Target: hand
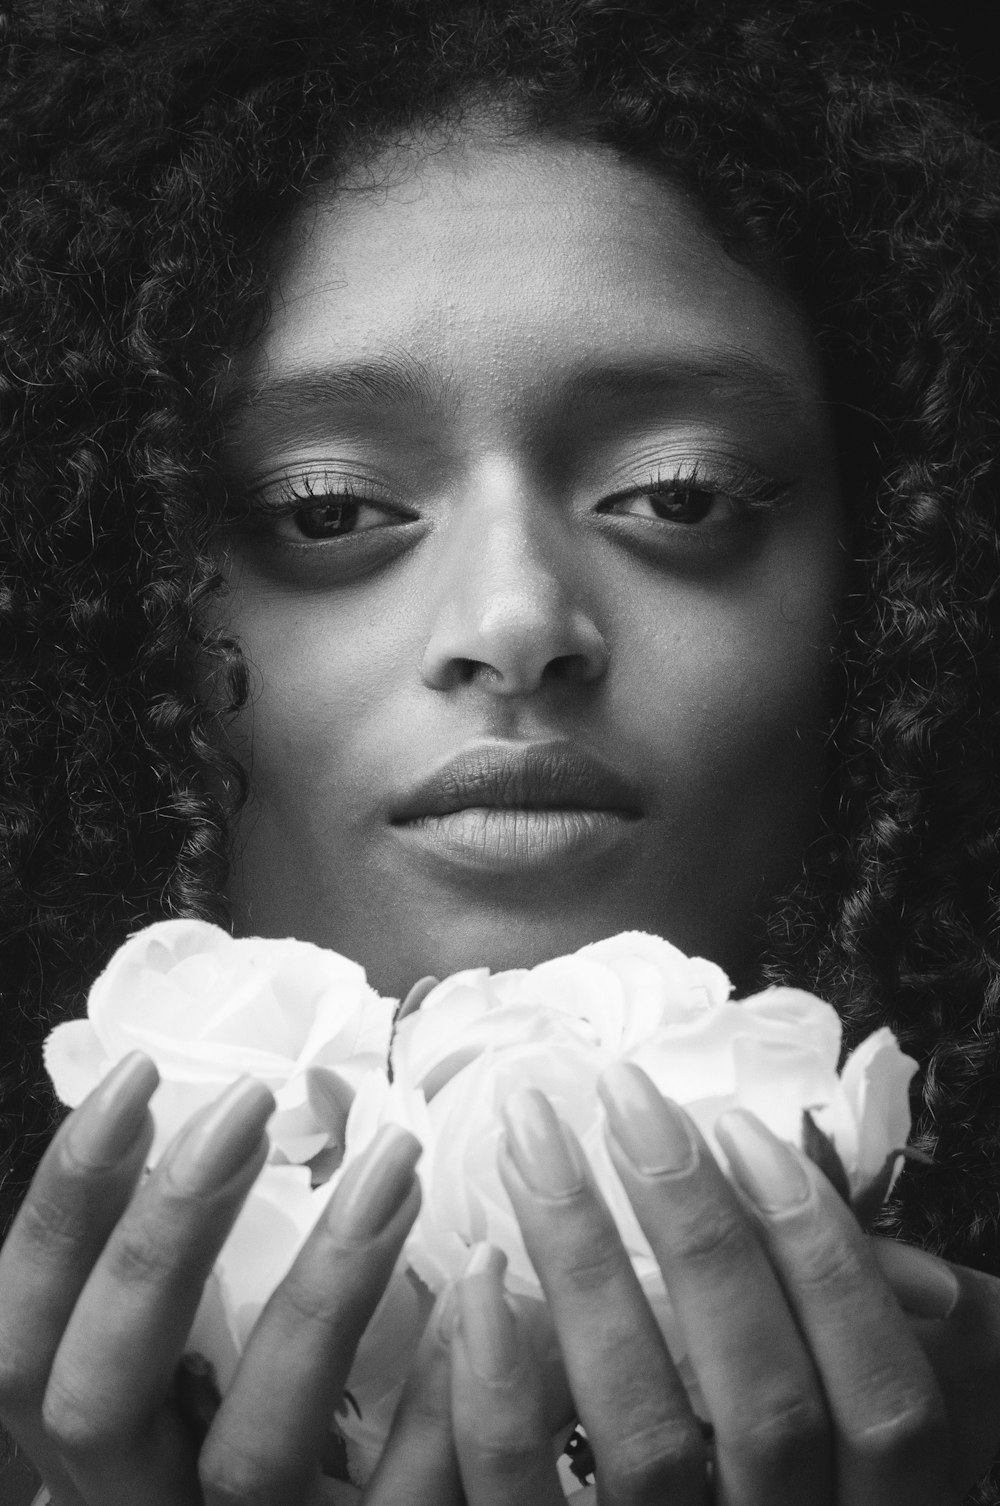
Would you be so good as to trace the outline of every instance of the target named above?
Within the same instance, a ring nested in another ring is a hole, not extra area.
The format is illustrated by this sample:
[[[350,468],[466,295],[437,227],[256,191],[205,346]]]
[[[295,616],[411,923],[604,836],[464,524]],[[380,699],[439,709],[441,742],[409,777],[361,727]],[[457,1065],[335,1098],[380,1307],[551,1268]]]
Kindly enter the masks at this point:
[[[997,1457],[1000,1440],[1000,1279],[944,1261],[896,1241],[876,1238],[870,1244],[883,1274],[889,1282],[933,1368],[946,1405],[960,1478],[970,1484],[980,1479]]]
[[[711,1469],[701,1428],[579,1146],[542,1096],[532,1091],[511,1099],[501,1169],[556,1325],[572,1395],[594,1451],[601,1506],[631,1506],[663,1500],[682,1506],[957,1506],[1000,1444],[1000,1310],[996,1282],[950,1267],[910,1251],[908,1282],[877,1249],[821,1174],[746,1113],[725,1114],[716,1129],[738,1187],[727,1182],[693,1124],[633,1066],[616,1066],[605,1075],[602,1092],[609,1118],[609,1147],[635,1212],[663,1271],[715,1436]],[[533,1355],[501,1295],[500,1262],[484,1257],[461,1284],[452,1349],[454,1430],[468,1506],[496,1506],[514,1499],[531,1506],[557,1506],[561,1498]],[[974,1369],[973,1412],[962,1419],[962,1364]],[[941,1315],[908,1318],[893,1290],[908,1298]]]
[[[264,1086],[244,1079],[187,1124],[148,1179],[140,1180],[153,1133],[147,1105],[158,1076],[145,1056],[128,1057],[61,1126],[41,1165],[0,1257],[0,1415],[41,1473],[59,1506],[284,1506],[324,1500],[319,1458],[359,1337],[377,1304],[420,1204],[414,1172],[420,1144],[403,1131],[386,1131],[348,1171],[289,1273],[260,1315],[234,1380],[199,1448],[171,1400],[173,1378],[207,1275],[268,1152],[264,1126],[275,1104]],[[447,1482],[457,1477],[450,1437],[437,1433],[405,1475],[386,1472],[380,1489],[382,1506],[420,1498],[447,1503]],[[423,1367],[429,1385],[442,1368],[432,1351]],[[422,1408],[420,1385],[415,1383],[409,1406]]]

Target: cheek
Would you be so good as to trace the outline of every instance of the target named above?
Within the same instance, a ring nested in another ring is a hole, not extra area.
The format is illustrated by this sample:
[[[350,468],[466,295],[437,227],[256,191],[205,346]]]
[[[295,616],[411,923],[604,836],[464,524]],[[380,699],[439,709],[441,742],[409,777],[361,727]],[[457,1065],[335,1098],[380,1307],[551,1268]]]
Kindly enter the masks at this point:
[[[349,808],[352,786],[365,786],[368,770],[358,734],[387,702],[397,701],[401,682],[413,674],[414,647],[400,629],[405,614],[350,606],[342,601],[334,611],[328,595],[303,602],[249,591],[235,596],[229,620],[253,668],[254,700],[232,727],[231,739],[238,756],[251,765],[256,796],[291,822],[316,821],[316,799],[322,800],[327,823],[339,808]]]
[[[672,592],[670,602],[646,603],[645,624],[632,636],[637,648],[618,693],[650,761],[658,767],[662,790],[675,811],[682,802],[689,820],[702,825],[706,835],[725,822],[731,832],[754,830],[763,846],[770,840],[767,821],[777,824],[771,830],[801,830],[815,819],[817,790],[825,774],[827,733],[835,708],[832,651],[840,579],[832,572],[805,578],[797,588],[759,578],[721,594]]]

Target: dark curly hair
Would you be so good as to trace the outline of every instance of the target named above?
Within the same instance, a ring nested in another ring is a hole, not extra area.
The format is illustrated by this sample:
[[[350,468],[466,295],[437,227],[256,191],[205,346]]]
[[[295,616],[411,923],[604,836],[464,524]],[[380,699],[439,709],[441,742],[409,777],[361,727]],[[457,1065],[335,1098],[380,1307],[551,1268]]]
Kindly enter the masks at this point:
[[[774,0],[117,0],[25,0],[5,19],[0,158],[3,476],[0,480],[1,768],[0,958],[10,1181],[19,1187],[53,1119],[38,1067],[40,1038],[55,1020],[81,1012],[86,984],[129,930],[162,916],[201,916],[223,923],[228,820],[244,794],[244,775],[221,753],[220,712],[199,700],[194,668],[212,663],[230,712],[248,695],[239,645],[205,626],[202,608],[219,585],[210,542],[227,504],[213,461],[224,425],[226,359],[266,320],[269,252],[302,194],[378,144],[426,120],[457,121],[469,100],[501,96],[522,127],[600,141],[688,188],[706,208],[728,251],[792,290],[824,355],[837,422],[855,568],[837,656],[845,709],[833,735],[825,833],[808,854],[802,883],[762,923],[762,982],[795,981],[836,1003],[850,1040],[888,1023],[922,1065],[918,1139],[934,1163],[908,1170],[882,1228],[1000,1274],[1000,983],[997,882],[999,709],[997,456],[1000,451],[1000,177],[997,154],[956,104],[948,78],[921,84],[857,6]]]

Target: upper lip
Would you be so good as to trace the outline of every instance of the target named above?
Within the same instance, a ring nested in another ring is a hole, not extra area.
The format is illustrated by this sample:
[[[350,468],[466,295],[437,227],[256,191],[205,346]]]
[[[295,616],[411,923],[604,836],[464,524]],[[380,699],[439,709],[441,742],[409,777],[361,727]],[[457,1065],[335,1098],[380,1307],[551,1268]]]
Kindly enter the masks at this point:
[[[638,816],[642,805],[637,787],[626,775],[588,751],[564,741],[526,744],[484,744],[466,750],[445,762],[408,790],[391,814],[396,824],[431,816],[441,816],[471,807],[491,807],[513,809],[603,809]]]

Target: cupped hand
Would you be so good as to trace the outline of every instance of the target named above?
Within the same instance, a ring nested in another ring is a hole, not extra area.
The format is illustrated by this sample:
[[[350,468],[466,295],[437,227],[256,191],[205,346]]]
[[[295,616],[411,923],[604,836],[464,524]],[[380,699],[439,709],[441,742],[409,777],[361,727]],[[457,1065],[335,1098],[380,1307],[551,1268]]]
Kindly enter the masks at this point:
[[[717,1129],[736,1186],[726,1180],[691,1120],[663,1098],[638,1067],[619,1065],[606,1072],[602,1086],[612,1158],[664,1276],[712,1431],[710,1447],[577,1141],[534,1089],[509,1100],[501,1170],[555,1323],[571,1391],[594,1453],[600,1506],[631,1506],[668,1500],[679,1506],[956,1506],[988,1465],[1000,1443],[1000,1282],[866,1236],[845,1204],[811,1163],[775,1138],[754,1116],[737,1111],[723,1116]],[[503,1295],[501,1256],[481,1251],[460,1284],[452,1343],[452,1413],[461,1476],[469,1506],[558,1506],[561,1496],[536,1359]]]
[[[388,1130],[348,1169],[315,1230],[257,1321],[232,1383],[203,1440],[196,1440],[173,1401],[175,1373],[206,1277],[267,1154],[265,1123],[275,1104],[266,1087],[244,1079],[189,1122],[148,1177],[142,1174],[153,1131],[147,1103],[158,1081],[154,1065],[137,1053],[125,1060],[59,1128],[0,1256],[0,1416],[38,1468],[60,1506],[288,1506],[309,1506],[326,1498],[319,1461],[356,1345],[381,1296],[420,1203],[414,1169],[421,1147],[406,1131]],[[407,1474],[384,1471],[379,1501],[447,1500],[448,1481],[456,1476],[450,1436],[440,1429],[423,1441],[420,1468],[407,1459]],[[440,1385],[441,1365],[432,1351],[423,1364],[427,1386]],[[409,1406],[424,1409],[419,1384]]]

